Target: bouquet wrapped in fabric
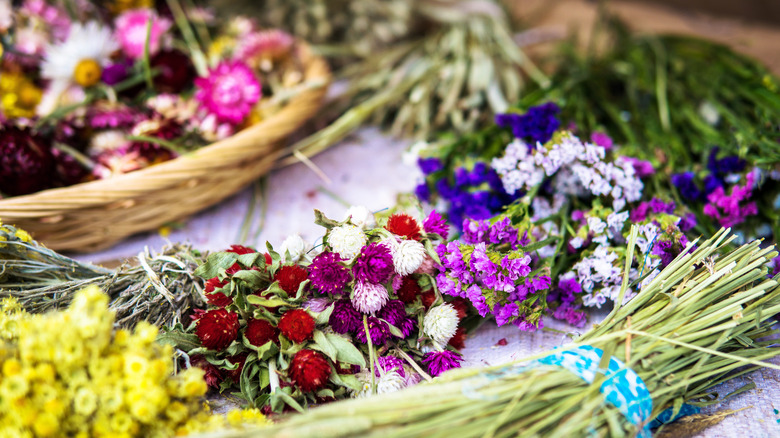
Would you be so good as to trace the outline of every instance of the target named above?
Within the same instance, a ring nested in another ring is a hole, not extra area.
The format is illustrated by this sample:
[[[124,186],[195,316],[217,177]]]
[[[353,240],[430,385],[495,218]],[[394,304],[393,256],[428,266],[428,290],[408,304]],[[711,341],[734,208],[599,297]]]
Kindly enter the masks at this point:
[[[377,227],[373,215],[365,209],[358,209],[343,222],[331,221],[317,211],[317,222],[327,229],[322,246],[314,250],[297,237],[287,239],[278,253],[269,246],[267,255],[236,245],[226,252],[212,254],[195,273],[207,279],[204,291],[210,307],[206,310],[196,310],[192,324],[174,326],[161,336],[162,341],[172,343],[185,353],[187,364],[204,367],[208,384],[222,390],[240,388],[239,396],[252,406],[268,406],[268,411],[280,411],[287,406],[300,410],[306,405],[340,398],[396,391],[460,365],[461,357],[456,351],[463,346],[464,333],[459,321],[466,317],[465,300],[446,298],[435,292],[433,276],[438,265],[434,244],[447,236],[447,225],[435,211],[421,223],[404,212],[390,215],[383,227]]]

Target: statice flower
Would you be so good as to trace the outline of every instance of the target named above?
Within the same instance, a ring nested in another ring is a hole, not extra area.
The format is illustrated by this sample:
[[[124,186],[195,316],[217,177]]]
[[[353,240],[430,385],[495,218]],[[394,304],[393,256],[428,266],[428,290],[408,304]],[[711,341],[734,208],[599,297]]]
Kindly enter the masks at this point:
[[[440,159],[433,157],[429,158],[425,158],[419,157],[417,163],[423,174],[428,175],[434,173],[443,169],[443,165]]]
[[[560,124],[556,116],[560,112],[560,108],[553,102],[549,102],[544,104],[532,107],[524,114],[501,114],[497,115],[495,121],[498,126],[511,128],[514,137],[526,140],[533,147],[538,143],[544,144],[550,139],[555,131],[559,128]]]
[[[756,179],[754,172],[748,172],[744,186],[734,185],[730,195],[726,195],[723,187],[718,187],[707,196],[708,203],[704,206],[703,212],[708,216],[715,218],[722,227],[732,227],[741,223],[749,216],[758,214],[758,209],[755,201],[749,201],[753,195],[752,191],[755,185]]]
[[[349,281],[352,279],[348,269],[340,264],[340,259],[339,255],[331,252],[324,252],[314,258],[309,268],[309,279],[314,287],[323,293],[340,294]]]
[[[195,79],[196,90],[195,97],[205,109],[208,114],[214,115],[218,123],[224,122],[234,124],[240,124],[249,114],[253,105],[261,98],[261,88],[259,82],[250,68],[245,64],[239,61],[221,62],[215,69],[210,69],[206,77],[200,77]]]
[[[671,175],[671,181],[674,186],[676,186],[681,195],[685,200],[692,201],[698,201],[703,199],[704,194],[694,181],[694,173],[690,171],[686,172]]]
[[[457,329],[459,321],[457,316],[457,312],[453,306],[449,304],[441,304],[428,310],[423,320],[423,332],[429,337],[442,349],[454,335]]]
[[[373,314],[381,309],[385,305],[389,298],[387,289],[382,285],[359,281],[357,281],[353,290],[352,304],[357,310],[365,314]]]
[[[344,259],[352,259],[359,253],[367,241],[367,237],[360,227],[350,224],[345,224],[331,229],[327,236],[326,240],[329,246]]]
[[[422,361],[423,363],[427,365],[429,371],[432,376],[436,377],[448,370],[455,368],[460,368],[463,358],[457,353],[446,350],[444,351],[433,351],[426,353]]]

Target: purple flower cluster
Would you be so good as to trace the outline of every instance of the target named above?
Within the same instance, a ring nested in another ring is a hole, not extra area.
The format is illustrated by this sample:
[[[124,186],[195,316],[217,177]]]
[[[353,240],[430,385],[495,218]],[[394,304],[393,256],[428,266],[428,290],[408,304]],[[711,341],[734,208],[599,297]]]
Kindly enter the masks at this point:
[[[423,228],[426,233],[432,233],[439,234],[442,238],[446,240],[448,236],[449,232],[449,226],[443,216],[438,213],[437,211],[433,210],[423,222]]]
[[[436,377],[448,370],[455,368],[460,368],[463,358],[457,353],[445,350],[446,351],[433,351],[425,354],[422,360],[423,363],[427,365],[429,371],[432,376]]]
[[[673,214],[676,207],[676,205],[674,201],[665,202],[658,198],[654,197],[650,202],[642,202],[635,208],[630,211],[630,222],[641,222],[645,220],[649,213],[660,214],[660,213]]]
[[[323,252],[314,258],[309,268],[309,279],[312,285],[322,293],[337,294],[342,293],[343,289],[352,279],[348,269],[340,263],[341,259],[339,255],[331,252]]]
[[[386,245],[379,243],[370,243],[362,248],[360,253],[352,269],[354,275],[357,280],[375,284],[383,283],[388,280],[394,272],[394,267],[392,257],[390,250]]]
[[[524,140],[530,148],[535,148],[537,143],[543,144],[550,140],[555,131],[560,127],[560,121],[556,118],[561,109],[553,102],[549,102],[544,104],[529,108],[525,114],[500,114],[496,116],[495,121],[498,126],[503,127],[507,127],[511,129],[514,137]]]
[[[729,177],[743,171],[747,165],[746,161],[736,156],[728,156],[718,159],[717,155],[720,149],[716,147],[711,150],[708,160],[707,168],[709,172],[703,181],[703,189],[701,189],[695,180],[695,175],[692,171],[671,175],[672,184],[676,186],[683,198],[689,201],[702,202],[709,200],[709,195],[717,191],[722,194],[725,191]]]
[[[378,311],[376,317],[367,317],[369,331],[373,344],[378,345],[384,344],[392,335],[389,324],[398,328],[404,338],[410,335],[416,328],[416,320],[407,316],[403,302],[399,300],[390,300],[382,309]],[[334,302],[332,312],[329,318],[329,324],[334,331],[340,334],[355,334],[360,342],[366,343],[367,339],[362,319],[362,315],[353,305],[350,299],[342,299]]]
[[[660,268],[662,269],[669,265],[682,251],[688,243],[687,237],[681,233],[677,233],[680,235],[677,238],[665,239],[657,241],[654,245],[651,254],[656,255],[660,257]]]
[[[758,209],[755,201],[749,201],[752,196],[755,183],[755,177],[753,172],[749,172],[746,177],[746,181],[743,186],[735,185],[732,187],[730,195],[726,195],[723,187],[718,187],[707,195],[707,203],[704,207],[703,211],[705,215],[715,218],[722,227],[731,227],[744,222],[747,217],[758,214]]]
[[[362,326],[362,315],[354,307],[349,299],[342,299],[334,302],[332,312],[329,318],[329,324],[335,332],[342,334],[355,332]]]
[[[468,299],[483,318],[490,312],[494,315],[499,326],[511,322],[519,327],[527,327],[529,320],[534,320],[530,327],[537,328],[538,316],[526,314],[520,303],[537,293],[548,290],[551,284],[550,276],[543,275],[532,275],[531,257],[516,249],[520,243],[518,230],[510,225],[509,218],[503,218],[491,226],[483,221],[466,223],[462,241],[455,241],[440,245],[436,250],[443,264],[437,277],[438,288],[444,294]],[[512,250],[504,253],[494,250],[494,245],[509,244]]]
[[[376,366],[375,373],[377,377],[380,377],[380,368],[382,373],[386,373],[394,371],[397,371],[400,376],[406,378],[406,373],[403,366],[405,361],[397,357],[393,356],[381,356],[376,359],[375,364]]]

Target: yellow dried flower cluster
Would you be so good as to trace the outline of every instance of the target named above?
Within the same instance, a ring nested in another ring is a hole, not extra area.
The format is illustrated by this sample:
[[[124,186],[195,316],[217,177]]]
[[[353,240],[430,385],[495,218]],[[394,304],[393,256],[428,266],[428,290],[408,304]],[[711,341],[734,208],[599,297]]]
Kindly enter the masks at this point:
[[[29,118],[35,116],[35,109],[42,97],[42,90],[39,88],[28,78],[24,74],[16,72],[0,72],[0,110],[6,117],[10,118],[25,117]]]
[[[249,409],[233,410],[224,415],[212,415],[208,413],[208,406],[204,406],[204,413],[192,418],[185,426],[177,430],[177,435],[181,436],[193,434],[198,434],[206,432],[224,431],[228,430],[233,431],[237,431],[269,425],[271,422],[257,409]]]
[[[202,371],[195,368],[173,375],[172,348],[155,343],[158,328],[145,323],[138,324],[133,332],[122,330],[113,331],[114,313],[108,310],[108,297],[95,286],[78,292],[68,310],[37,315],[20,314],[14,301],[5,301],[2,307],[3,338],[0,342],[0,437],[48,437],[52,436],[95,437],[166,437],[184,433],[193,426],[187,424],[196,419],[199,424],[207,413],[201,401],[206,389]]]

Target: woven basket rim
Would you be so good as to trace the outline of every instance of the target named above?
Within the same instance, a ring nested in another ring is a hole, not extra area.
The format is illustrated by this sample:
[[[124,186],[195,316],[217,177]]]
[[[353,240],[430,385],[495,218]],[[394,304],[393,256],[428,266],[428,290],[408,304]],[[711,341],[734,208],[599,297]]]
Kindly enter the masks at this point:
[[[313,90],[304,90],[293,97],[277,112],[268,118],[229,137],[199,148],[171,160],[142,169],[108,178],[76,184],[64,187],[52,188],[29,194],[0,199],[0,210],[7,209],[16,211],[15,207],[22,207],[27,210],[38,201],[45,202],[70,195],[87,193],[91,191],[102,191],[120,186],[131,187],[134,182],[169,173],[173,170],[181,170],[198,163],[207,163],[212,157],[222,154],[248,142],[258,145],[273,143],[282,140],[292,132],[278,131],[274,136],[267,136],[258,141],[258,137],[268,130],[269,126],[283,123],[295,112],[295,108],[307,100],[306,94]],[[296,40],[297,55],[305,67],[304,82],[319,79],[323,81],[321,88],[327,88],[332,78],[322,58],[312,53],[311,47],[304,41]],[[108,204],[125,198],[119,196],[114,199],[106,199],[94,202],[98,204]],[[283,151],[274,152],[281,156]]]

